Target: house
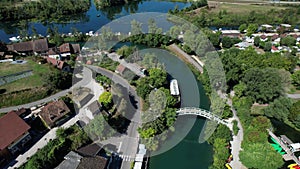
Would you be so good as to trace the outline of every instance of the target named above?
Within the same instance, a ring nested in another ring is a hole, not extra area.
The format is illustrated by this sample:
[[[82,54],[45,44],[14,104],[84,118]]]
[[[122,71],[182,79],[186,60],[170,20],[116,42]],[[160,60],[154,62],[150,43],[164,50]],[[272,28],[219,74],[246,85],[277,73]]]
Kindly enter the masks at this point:
[[[81,50],[80,49],[80,45],[78,44],[71,44],[73,49],[73,53],[75,54],[79,54]]]
[[[70,43],[66,43],[62,44],[60,47],[59,45],[59,50],[61,54],[62,57],[69,57],[71,54],[72,48]]]
[[[107,165],[107,159],[103,157],[99,156],[94,156],[96,157],[86,157],[82,158],[77,168],[75,169],[105,169]]]
[[[52,65],[61,70],[66,72],[70,72],[71,70],[71,68],[66,62],[52,58],[48,57],[46,59],[48,63],[52,64]]]
[[[78,88],[73,91],[73,100],[77,105],[78,107],[82,107],[90,101],[94,96],[91,92],[91,89],[87,88]]]
[[[44,55],[48,52],[49,49],[48,44],[48,39],[46,38],[42,38],[44,39],[38,39],[33,41],[33,51],[37,56],[37,54]]]
[[[80,46],[79,44],[75,44],[66,43],[62,44],[60,47],[59,45],[59,50],[61,54],[62,57],[68,57],[72,54],[79,54],[80,52]]]
[[[59,125],[61,118],[62,120],[64,116],[70,112],[70,110],[66,104],[65,104],[63,100],[58,100],[60,101],[56,101],[49,103],[44,107],[43,107],[39,113],[40,118],[42,119],[49,129],[55,126]]]
[[[76,169],[78,166],[80,162],[83,157],[77,153],[73,151],[71,151],[64,157],[64,161],[59,164],[55,169]]]
[[[116,69],[115,72],[120,74],[123,75],[123,74],[126,69],[126,67],[124,65],[120,64],[119,64]]]
[[[279,49],[274,46],[272,46],[271,51],[272,53],[276,53],[280,52]]]
[[[268,40],[268,37],[264,34],[260,36],[260,40],[265,42],[266,41]]]
[[[42,39],[39,39],[30,41],[15,43],[7,46],[8,51],[13,52],[15,52],[20,53],[24,55],[33,53],[36,55],[45,55],[48,51],[49,50],[48,45],[48,39],[46,38]]]
[[[10,112],[0,118],[0,164],[2,164],[14,155],[23,148],[26,143],[31,139],[31,137],[29,133],[30,127],[27,123],[20,118],[17,114],[13,112]]]
[[[27,108],[21,108],[21,109],[10,111],[16,113],[19,117],[23,118],[31,113],[31,110]]]
[[[107,166],[107,159],[103,157],[99,156],[90,156],[80,155],[79,153],[72,151],[71,151],[64,157],[64,161],[59,164],[55,169],[105,169]],[[93,148],[92,146],[91,148]]]
[[[93,157],[97,156],[102,149],[103,148],[96,143],[91,143],[93,144],[90,144],[81,148],[80,147],[77,151],[76,149],[76,152],[83,156]]]
[[[58,59],[56,60],[60,59],[61,56],[60,55],[59,51],[55,48],[50,48],[47,53],[47,54],[49,58]]]
[[[234,45],[236,47],[240,49],[244,49],[252,45],[253,44],[251,44],[247,42],[243,42],[245,41],[238,43]]]
[[[236,38],[240,37],[241,34],[239,30],[221,30],[221,35],[222,37],[227,36],[229,37]]]
[[[96,116],[100,114],[102,110],[102,106],[101,105],[96,99],[95,101],[88,105],[87,109],[91,112],[93,116]],[[107,112],[106,115],[108,115]]]
[[[272,25],[264,24],[260,26],[260,30],[264,31],[265,32],[269,32],[273,31],[273,26]]]

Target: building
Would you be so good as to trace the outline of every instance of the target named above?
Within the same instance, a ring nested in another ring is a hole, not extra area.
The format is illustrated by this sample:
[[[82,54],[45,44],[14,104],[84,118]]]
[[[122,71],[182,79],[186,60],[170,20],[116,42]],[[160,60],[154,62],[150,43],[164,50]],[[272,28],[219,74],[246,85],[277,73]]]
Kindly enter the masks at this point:
[[[239,30],[221,30],[221,35],[222,37],[227,36],[233,38],[239,38],[241,34]]]
[[[15,43],[7,46],[8,51],[13,52],[15,52],[23,54],[23,55],[32,54],[32,53],[38,55],[38,54],[42,55],[46,55],[49,49],[48,44],[48,39],[46,38],[42,39],[40,39],[24,42]]]
[[[59,164],[60,165],[55,168],[56,169],[76,169],[78,166],[80,162],[83,157],[77,153],[73,151],[71,151],[64,157],[64,161]]]
[[[86,157],[82,158],[77,168],[75,169],[105,169],[107,165],[107,159],[103,157],[99,156],[94,156],[96,157]]]
[[[60,59],[61,56],[60,55],[59,51],[55,48],[50,48],[47,54],[49,58],[58,59],[56,60]]]
[[[14,112],[10,112],[0,118],[0,164],[2,164],[6,161],[9,160],[10,157],[14,155],[24,147],[24,146],[31,138],[30,133],[29,135],[30,126],[24,121]]]
[[[19,117],[23,118],[31,113],[31,110],[28,108],[21,108],[21,109],[10,111],[16,113]]]
[[[146,150],[147,151],[144,144],[139,144],[139,148],[138,153],[137,153],[135,158],[134,169],[142,169],[144,158],[146,154]]]
[[[273,31],[273,26],[272,25],[264,24],[263,25],[262,24],[260,28],[262,31],[269,32]]]
[[[123,74],[126,69],[126,67],[124,65],[120,64],[119,64],[116,69],[115,72],[120,74],[123,75]]]
[[[91,92],[91,89],[87,88],[77,88],[79,89],[75,89],[72,94],[73,94],[73,100],[77,105],[78,107],[82,107],[90,101],[94,96]]]
[[[79,54],[80,52],[80,46],[79,44],[75,44],[66,43],[62,44],[60,47],[59,45],[59,50],[62,57],[70,57],[71,54]]]
[[[61,119],[62,121],[63,117],[70,112],[70,110],[66,104],[61,100],[57,101],[55,101],[47,104],[46,106],[42,108],[40,113],[39,114],[39,115],[44,122],[47,126],[49,128],[51,128],[55,126],[59,125]]]
[[[66,72],[70,72],[71,70],[71,68],[66,62],[52,58],[48,57],[46,58],[47,62],[48,63],[52,64],[52,65],[61,70]]]
[[[76,152],[83,156],[95,157],[95,156],[99,155],[99,154],[102,149],[98,144],[94,143],[92,143],[77,150]]]
[[[98,101],[99,100],[95,100],[95,101],[88,105],[87,109],[89,110],[94,117],[98,115],[102,112],[106,114],[104,115],[109,115],[107,112],[102,110],[102,106],[101,105]]]
[[[103,157],[96,155],[88,155],[79,153],[72,151],[71,151],[64,157],[64,161],[59,164],[55,169],[103,169],[107,168],[107,159]],[[93,145],[87,145],[89,146],[86,151],[91,151],[95,152],[94,149],[96,149],[97,153],[100,151],[97,147],[93,146],[96,144],[91,144]]]

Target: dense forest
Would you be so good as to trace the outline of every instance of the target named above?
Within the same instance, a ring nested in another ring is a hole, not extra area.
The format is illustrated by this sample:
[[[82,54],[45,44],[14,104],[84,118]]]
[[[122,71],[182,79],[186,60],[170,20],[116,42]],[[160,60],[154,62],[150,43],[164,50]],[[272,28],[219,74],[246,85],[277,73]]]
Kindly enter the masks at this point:
[[[0,3],[0,21],[25,20],[23,19],[36,19],[42,21],[48,21],[52,19],[58,20],[62,18],[66,17],[66,15],[75,15],[86,12],[90,6],[90,0],[45,0],[26,2],[26,3],[20,0],[16,0],[12,2],[13,1],[2,0]]]

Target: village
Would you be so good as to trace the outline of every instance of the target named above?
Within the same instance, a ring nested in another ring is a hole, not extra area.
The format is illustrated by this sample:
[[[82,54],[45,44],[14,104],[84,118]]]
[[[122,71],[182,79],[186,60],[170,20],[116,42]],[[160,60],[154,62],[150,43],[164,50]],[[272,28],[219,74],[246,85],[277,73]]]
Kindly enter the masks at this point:
[[[102,105],[98,101],[99,96],[106,90],[96,81],[92,77],[93,75],[87,70],[77,74],[80,80],[58,95],[45,101],[25,105],[28,107],[16,107],[16,109],[6,112],[0,119],[0,136],[3,141],[0,146],[0,162],[1,166],[13,165],[11,167],[19,167],[50,141],[55,139],[55,133],[60,126],[66,128],[76,124],[80,126],[85,125],[101,112],[107,116],[111,113],[101,109]],[[75,43],[64,43],[58,46],[49,45],[48,38],[42,36],[38,39],[22,42],[15,42],[20,40],[16,38],[11,39],[15,43],[7,44],[2,44],[0,54],[0,64],[10,62],[17,62],[17,64],[26,64],[26,57],[33,56],[37,56],[40,58],[37,64],[49,64],[61,71],[71,73],[75,70],[74,62],[78,62],[83,65],[95,65],[100,61],[93,57],[98,54],[102,54],[119,63],[113,71],[121,76],[127,69],[142,77],[146,76],[145,68],[125,62],[121,57],[114,52],[106,52],[98,51],[84,55],[82,51],[87,51],[90,49],[81,49],[80,45]],[[228,46],[244,50],[249,47],[255,48],[258,53],[270,52],[274,53],[287,52],[299,55],[300,51],[300,34],[299,29],[292,29],[292,25],[282,24],[275,26],[265,24],[259,26],[257,30],[250,34],[244,30],[217,30],[212,32],[220,34],[221,47],[220,51],[226,50],[224,42],[225,37],[240,39],[239,42]],[[96,166],[103,169],[110,165],[115,165],[112,161],[120,161],[119,157],[112,154],[110,158],[104,155],[102,149],[99,145],[93,143],[69,152],[64,158],[65,160],[56,168],[86,168],[90,166]],[[0,76],[0,85],[8,84],[13,81],[21,79],[32,75],[22,71],[10,75]],[[135,169],[141,168],[145,165],[143,157],[146,153],[145,145],[139,144],[139,149],[137,153],[136,159],[129,159],[129,161],[135,161],[136,165]],[[86,111],[75,114],[73,102],[76,104],[75,108],[81,109]],[[99,36],[99,34],[91,31],[85,36]],[[85,87],[78,89],[75,85],[84,84],[85,81]],[[70,33],[63,36],[74,36]],[[118,36],[122,33],[116,33],[115,36]],[[178,39],[182,38],[182,32]],[[199,59],[193,58],[199,63]],[[8,129],[11,132],[7,133]],[[17,161],[12,160],[17,158]],[[120,166],[113,166],[117,168]],[[70,63],[70,60],[74,61]]]

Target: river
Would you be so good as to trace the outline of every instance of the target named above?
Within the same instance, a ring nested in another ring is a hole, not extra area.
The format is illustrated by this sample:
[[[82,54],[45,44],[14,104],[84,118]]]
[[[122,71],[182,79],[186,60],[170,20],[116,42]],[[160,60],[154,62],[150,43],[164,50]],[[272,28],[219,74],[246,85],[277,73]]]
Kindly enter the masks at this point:
[[[144,0],[140,1],[134,2],[124,6],[120,6],[108,8],[101,10],[97,10],[92,0],[91,6],[87,12],[83,15],[74,16],[74,19],[70,21],[64,21],[64,23],[47,23],[33,22],[29,22],[25,29],[27,29],[29,36],[32,32],[32,26],[34,26],[39,34],[45,36],[47,31],[47,27],[58,27],[58,31],[61,33],[67,33],[71,32],[72,28],[76,28],[79,31],[86,33],[90,31],[96,31],[106,24],[115,19],[128,15],[132,13],[151,12],[156,12],[167,13],[169,9],[174,9],[177,5],[179,10],[190,5],[189,3],[175,2],[166,1],[148,0]],[[2,22],[0,25],[0,40],[4,42],[9,42],[9,38],[14,36],[18,36],[17,22]],[[100,15],[99,17],[96,15]]]
[[[175,131],[165,142],[161,144],[161,151],[151,153],[155,156],[151,156],[149,165],[150,169],[164,169],[168,168],[177,169],[207,169],[212,162],[212,147],[207,142],[199,144],[198,139],[206,119],[198,118],[195,116],[179,116],[175,124]],[[181,107],[185,107],[192,106],[204,108],[209,108],[209,104],[208,99],[202,86],[196,79],[193,73],[183,61],[166,51],[159,49],[145,49],[140,52],[155,53],[158,57],[159,61],[164,64],[168,73],[174,78],[178,80],[178,82],[181,94]]]
[[[158,154],[150,158],[150,169],[164,169],[168,168],[177,169],[207,169],[212,162],[212,147],[206,143],[198,143],[198,138],[204,124],[205,119],[194,117],[196,116],[180,116],[175,123],[175,132],[162,144],[161,148],[162,152],[154,152],[151,154]],[[46,31],[49,26],[57,26],[60,33],[69,33],[73,27],[84,33],[97,30],[112,20],[132,13],[149,12],[160,12],[165,13],[178,6],[178,10],[190,5],[189,3],[163,1],[151,0],[134,3],[134,5],[125,7],[110,8],[106,10],[97,10],[93,2],[87,13],[83,16],[77,17],[80,19],[64,23],[49,23],[29,22],[27,28],[28,33],[31,34],[31,27],[34,26],[39,34],[46,35]],[[167,52],[153,50],[150,52],[159,52],[158,56],[160,61],[165,64],[167,70],[170,75],[178,80],[181,93],[181,107],[192,106],[204,108],[209,108],[208,98],[205,95],[204,89],[202,87],[186,64],[175,56]],[[9,37],[17,36],[18,29],[13,25],[17,24],[13,22],[7,22],[3,23],[0,23],[0,41],[9,42]],[[96,16],[100,14],[100,18]]]

